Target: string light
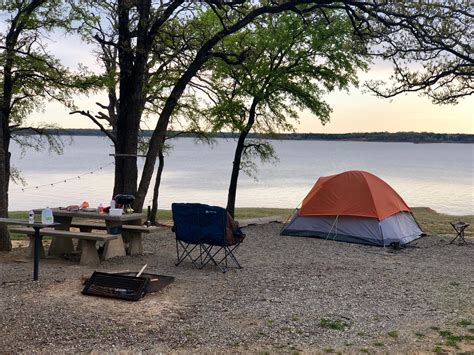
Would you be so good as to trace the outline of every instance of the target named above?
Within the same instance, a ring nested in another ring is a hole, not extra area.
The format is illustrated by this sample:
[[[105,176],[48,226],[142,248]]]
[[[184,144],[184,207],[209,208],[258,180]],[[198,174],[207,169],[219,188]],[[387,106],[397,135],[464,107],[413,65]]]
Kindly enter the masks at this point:
[[[33,186],[29,187],[25,187],[21,188],[21,191],[24,192],[27,190],[33,189],[37,189],[48,186],[53,187],[56,185],[66,183],[69,181],[80,179],[85,176],[94,174],[94,172],[101,170],[116,163],[112,162],[111,163],[101,166],[93,170],[80,175],[51,183],[47,183],[47,184]]]

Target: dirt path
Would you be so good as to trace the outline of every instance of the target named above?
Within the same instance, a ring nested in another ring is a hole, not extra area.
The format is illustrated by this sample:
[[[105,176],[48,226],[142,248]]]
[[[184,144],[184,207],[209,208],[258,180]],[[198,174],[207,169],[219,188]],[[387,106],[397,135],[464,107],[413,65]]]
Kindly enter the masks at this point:
[[[77,262],[49,259],[41,262],[39,283],[31,282],[32,262],[24,258],[22,248],[0,256],[0,352],[67,352],[115,351],[124,350],[148,352],[230,352],[264,351],[273,352],[353,352],[474,351],[474,240],[468,246],[448,245],[448,238],[428,237],[419,240],[411,247],[400,251],[308,238],[283,237],[278,235],[281,224],[246,227],[247,238],[238,253],[243,269],[222,274],[212,267],[196,271],[187,262],[175,268],[175,238],[167,228],[145,238],[145,255],[112,259],[101,264],[100,271],[138,270],[147,262],[147,271],[176,277],[176,281],[161,292],[149,294],[139,302],[132,302],[83,296],[80,275],[90,276],[94,269],[80,266]]]

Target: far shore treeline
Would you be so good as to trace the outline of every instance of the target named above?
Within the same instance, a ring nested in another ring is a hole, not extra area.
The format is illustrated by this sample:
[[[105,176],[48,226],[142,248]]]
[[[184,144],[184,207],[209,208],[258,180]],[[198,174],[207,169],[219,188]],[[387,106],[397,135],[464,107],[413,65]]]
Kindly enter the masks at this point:
[[[335,133],[331,134],[319,133],[287,133],[267,135],[261,134],[249,134],[249,138],[258,139],[308,140],[345,141],[389,142],[435,143],[474,143],[474,134],[446,133],[420,132],[358,132],[356,133]],[[50,130],[52,134],[79,136],[104,136],[104,133],[97,129],[60,129],[58,130]],[[209,133],[208,137],[213,138],[238,138],[239,133],[221,132]],[[193,133],[182,132],[179,137],[198,137]],[[148,130],[143,130],[142,135],[146,137],[150,137],[154,131]],[[24,130],[21,134],[28,135],[37,134],[32,131]],[[169,132],[171,136],[180,132]]]

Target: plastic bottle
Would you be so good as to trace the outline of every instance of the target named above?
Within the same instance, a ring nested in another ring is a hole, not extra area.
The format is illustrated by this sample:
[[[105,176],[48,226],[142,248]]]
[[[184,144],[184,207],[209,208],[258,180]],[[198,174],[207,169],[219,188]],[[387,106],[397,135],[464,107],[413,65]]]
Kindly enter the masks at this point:
[[[43,224],[52,224],[54,221],[52,210],[48,207],[46,207],[46,208],[42,210],[42,216],[41,220]]]
[[[30,210],[28,214],[28,220],[30,224],[33,224],[34,222],[34,211],[32,210]]]
[[[114,199],[112,199],[110,203],[110,208],[112,209],[116,208],[116,203]]]

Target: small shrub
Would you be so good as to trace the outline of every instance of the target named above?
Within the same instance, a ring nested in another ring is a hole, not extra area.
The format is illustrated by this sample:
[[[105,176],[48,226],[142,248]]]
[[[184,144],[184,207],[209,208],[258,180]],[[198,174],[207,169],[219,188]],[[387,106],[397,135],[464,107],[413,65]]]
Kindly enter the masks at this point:
[[[387,334],[391,337],[394,338],[398,338],[398,332],[395,330],[391,330],[393,331],[389,331]]]
[[[451,331],[445,330],[441,331],[439,331],[439,335],[445,339],[445,345],[457,348],[457,343],[463,340],[463,336],[459,336],[453,335]]]
[[[439,331],[440,328],[436,326],[431,326],[430,329],[435,331]]]
[[[300,319],[301,318],[297,315],[293,315],[291,319],[293,321],[299,321]]]
[[[320,326],[323,328],[335,330],[343,330],[348,327],[349,327],[349,324],[341,320],[334,320],[323,318],[320,322]]]
[[[322,350],[326,353],[334,353],[334,349],[332,348],[325,348]]]
[[[383,347],[385,344],[381,342],[376,342],[375,341],[374,346],[379,347]]]
[[[422,333],[417,333],[419,332],[415,333],[415,336],[419,338],[423,338],[425,335]]]
[[[439,331],[439,335],[444,338],[445,338],[452,335],[451,331],[444,330],[440,330],[442,331]]]
[[[433,350],[433,352],[438,354],[443,353],[446,351],[440,346],[436,346]]]
[[[470,320],[462,319],[464,320],[460,320],[457,324],[457,325],[462,327],[466,327],[473,324]]]
[[[367,348],[363,348],[359,350],[361,351],[359,352],[368,353],[369,353],[369,350]]]

